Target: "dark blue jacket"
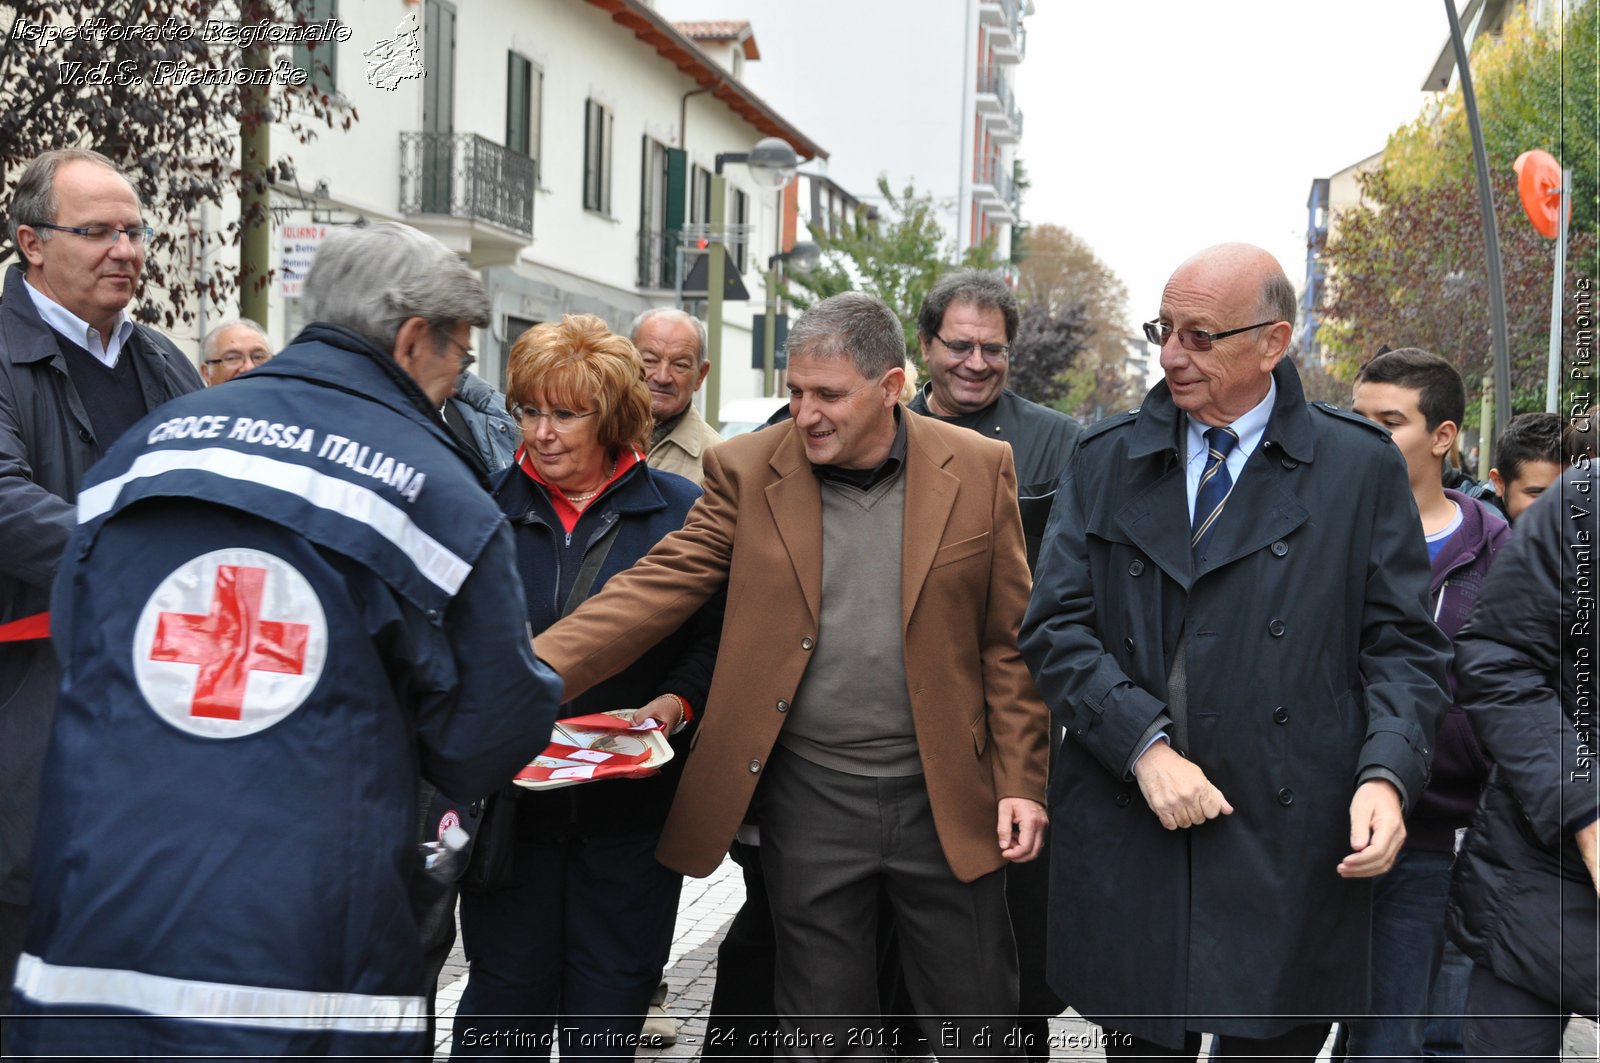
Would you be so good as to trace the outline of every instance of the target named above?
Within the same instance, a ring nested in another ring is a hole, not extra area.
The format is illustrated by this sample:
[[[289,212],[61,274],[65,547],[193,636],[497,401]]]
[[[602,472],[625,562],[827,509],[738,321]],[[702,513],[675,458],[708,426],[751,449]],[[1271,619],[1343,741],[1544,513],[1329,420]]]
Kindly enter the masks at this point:
[[[475,449],[491,475],[511,465],[515,454],[522,441],[521,429],[506,408],[504,395],[484,380],[469,371],[464,371],[458,380],[455,394],[451,400],[467,425],[472,437]]]
[[[407,1055],[425,1052],[425,976],[410,892],[420,868],[415,839],[417,776],[471,800],[503,784],[549,740],[560,681],[531,655],[510,529],[456,451],[422,392],[382,353],[345,329],[313,326],[279,357],[243,379],[172,402],[138,424],[88,475],[52,602],[63,684],[49,756],[35,863],[38,888],[8,1032],[17,1051],[77,1055]],[[71,1014],[119,1012],[124,1019],[72,1018]]]
[[[610,577],[632,566],[668,534],[681,528],[701,489],[686,478],[640,464],[634,465],[583,512],[569,538],[542,487],[515,465],[503,471],[495,482],[495,498],[516,531],[518,565],[526,595],[529,626],[536,636],[561,618],[564,600],[585,555],[610,526],[617,525],[617,534],[589,593],[597,593]],[[657,775],[643,779],[608,780],[544,792],[522,791],[519,806],[519,829],[613,833],[659,829],[671,804],[695,727],[693,723],[670,740],[676,755]],[[641,706],[665,692],[686,697],[697,714],[703,711],[720,638],[722,609],[720,596],[675,634],[646,650],[632,666],[563,707],[563,716]]]
[[[5,272],[0,308],[0,624],[40,612],[48,607],[50,587],[73,524],[73,504],[84,475],[114,441],[97,437],[54,333],[40,317],[27,290],[24,268],[15,266]],[[45,641],[0,644],[0,901],[20,905],[28,903],[30,854],[38,811],[39,782],[59,680],[54,657]],[[193,365],[166,337],[152,329],[137,325],[123,355],[133,360],[146,408],[151,411],[169,399],[204,387]]]

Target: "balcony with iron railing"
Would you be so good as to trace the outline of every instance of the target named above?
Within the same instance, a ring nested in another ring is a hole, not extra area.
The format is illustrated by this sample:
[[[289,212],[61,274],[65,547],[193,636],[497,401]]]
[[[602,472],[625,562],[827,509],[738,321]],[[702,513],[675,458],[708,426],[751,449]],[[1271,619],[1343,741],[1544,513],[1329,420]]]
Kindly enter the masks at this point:
[[[400,211],[421,228],[457,249],[465,242],[468,259],[476,267],[514,262],[517,252],[531,241],[533,230],[533,206],[538,164],[531,158],[472,133],[401,132]],[[447,230],[452,240],[441,234]]]
[[[1013,100],[1011,90],[1002,68],[994,65],[984,65],[979,68],[976,89],[976,105],[978,112],[986,117],[1004,114],[1006,110],[1012,106]]]
[[[1020,62],[1025,54],[1025,31],[1023,25],[1023,0],[980,0],[979,9],[980,22],[985,26],[989,43],[997,61],[1008,63]]]
[[[998,119],[989,121],[990,135],[995,142],[1003,144],[1013,144],[1021,141],[1023,126],[1023,114],[1013,103]]]
[[[995,220],[1013,222],[1018,219],[1018,196],[1011,173],[998,160],[981,167],[974,180],[973,191],[974,198]]]
[[[1022,118],[1003,68],[996,66],[980,67],[975,100],[975,108],[987,126],[991,137],[1002,143],[1015,143],[1021,138]]]
[[[677,283],[679,232],[658,230],[643,230],[639,234],[638,267],[638,287],[646,289],[674,289]]]

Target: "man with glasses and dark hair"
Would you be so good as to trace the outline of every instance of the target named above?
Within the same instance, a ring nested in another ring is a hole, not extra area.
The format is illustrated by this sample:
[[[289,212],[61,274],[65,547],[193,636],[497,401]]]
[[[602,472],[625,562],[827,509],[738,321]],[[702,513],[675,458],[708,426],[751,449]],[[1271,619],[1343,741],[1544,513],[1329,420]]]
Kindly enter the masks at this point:
[[[7,1048],[23,1056],[420,1057],[428,1051],[428,989],[419,919],[440,885],[428,882],[418,845],[417,776],[466,803],[501,787],[549,741],[561,687],[532,655],[511,529],[437,416],[471,358],[470,336],[491,314],[483,284],[451,250],[404,224],[343,227],[322,244],[305,285],[308,325],[281,355],[228,386],[182,397],[138,423],[86,477],[52,600],[53,640],[64,674],[45,770],[35,857],[36,898],[14,982]]]
[[[9,229],[22,262],[7,272],[0,301],[0,625],[37,616],[41,630],[51,582],[74,521],[79,480],[126,428],[166,400],[202,387],[194,367],[165,336],[131,321],[126,308],[137,290],[150,229],[143,224],[139,195],[113,162],[97,152],[74,149],[45,152],[24,168],[11,199]],[[40,775],[59,678],[49,643],[41,639],[0,642],[0,978],[8,982],[22,943],[30,891],[29,870]]]
[[[232,379],[270,360],[273,354],[267,334],[263,326],[251,319],[233,319],[221,323],[206,334],[202,341],[200,371],[207,386],[214,386]]]
[[[931,381],[909,402],[909,409],[1011,444],[1030,563],[1036,560],[1040,541],[1061,472],[1081,426],[1071,417],[1027,400],[1007,388],[1011,346],[1016,336],[1020,315],[1015,296],[1000,274],[964,269],[941,278],[925,298],[918,315],[918,342]]]
[[[908,409],[1010,444],[1016,466],[1018,493],[1030,568],[1034,567],[1060,476],[1082,427],[1072,417],[1023,398],[1007,387],[1011,351],[1021,316],[1014,293],[1000,274],[965,269],[942,277],[925,297],[918,315],[918,342],[930,380],[908,404]],[[1036,861],[1006,867],[1008,909],[1017,932],[1019,971],[1019,1040],[1023,1055],[1035,1061],[1049,1058],[1048,1017],[1062,1012],[1064,1005],[1046,983],[1044,934],[1049,867],[1047,851]],[[1056,734],[1051,739],[1053,768]]]
[[[1403,812],[1417,802],[1428,776],[1434,731],[1449,703],[1445,675],[1450,646],[1425,609],[1430,566],[1403,459],[1385,430],[1325,403],[1306,403],[1297,372],[1285,356],[1293,329],[1295,295],[1276,259],[1260,248],[1231,243],[1201,251],[1172,274],[1148,333],[1160,345],[1164,376],[1138,409],[1085,430],[1060,485],[1019,641],[1041,694],[1067,732],[1050,793],[1054,841],[1049,952],[1051,983],[1077,1011],[1108,1028],[1107,1057],[1195,1058],[1203,1031],[1216,1034],[1219,1055],[1314,1060],[1334,1019],[1366,1013],[1373,877],[1390,870],[1405,838]]]

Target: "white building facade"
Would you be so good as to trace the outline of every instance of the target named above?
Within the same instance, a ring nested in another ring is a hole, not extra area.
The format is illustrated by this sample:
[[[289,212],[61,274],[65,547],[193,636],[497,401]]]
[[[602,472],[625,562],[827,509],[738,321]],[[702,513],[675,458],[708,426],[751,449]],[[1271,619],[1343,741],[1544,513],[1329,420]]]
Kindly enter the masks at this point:
[[[273,153],[293,155],[293,180],[274,186],[273,267],[281,274],[272,289],[268,330],[281,346],[305,323],[282,267],[306,263],[326,226],[383,220],[404,221],[438,238],[482,273],[493,300],[493,323],[475,337],[479,373],[499,387],[510,346],[526,327],[570,313],[595,313],[621,332],[639,311],[680,301],[679,233],[685,224],[707,224],[709,178],[720,155],[745,153],[760,138],[776,136],[790,143],[803,161],[819,157],[821,149],[640,0],[422,0],[418,3],[323,0],[318,17],[337,17],[353,31],[336,49],[330,88],[360,115],[347,131],[327,131],[309,145],[278,138]],[[742,164],[724,165],[729,248],[751,301],[726,303],[719,383],[724,399],[756,396],[763,380],[751,361],[751,317],[763,309],[766,261],[784,246],[778,192],[760,190]],[[703,309],[690,293],[688,309]]]
[[[1015,150],[1024,126],[1013,88],[1016,67],[1025,57],[1024,18],[1032,12],[1032,0],[929,0],[915,5],[847,0],[657,0],[657,9],[676,20],[747,20],[760,41],[760,61],[744,68],[749,85],[826,143],[833,154],[825,175],[869,205],[881,205],[876,185],[881,174],[896,195],[912,180],[919,192],[931,193],[941,211],[941,223],[960,251],[988,239],[1003,258],[1009,255],[1012,225],[1019,220],[1020,195],[1013,182]]]

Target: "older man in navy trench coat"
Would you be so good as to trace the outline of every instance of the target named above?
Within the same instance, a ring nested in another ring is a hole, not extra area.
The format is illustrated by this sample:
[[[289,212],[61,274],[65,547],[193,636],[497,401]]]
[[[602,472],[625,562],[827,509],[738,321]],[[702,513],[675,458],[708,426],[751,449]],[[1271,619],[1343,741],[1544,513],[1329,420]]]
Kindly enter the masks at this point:
[[[1387,871],[1404,840],[1403,810],[1424,788],[1435,722],[1449,704],[1444,685],[1448,646],[1425,611],[1429,563],[1401,457],[1383,431],[1330,405],[1306,402],[1295,369],[1283,357],[1292,333],[1295,296],[1275,259],[1257,247],[1226,245],[1196,254],[1171,277],[1150,333],[1161,345],[1164,376],[1140,408],[1087,430],[1060,485],[1020,642],[1040,691],[1068,733],[1052,783],[1051,984],[1082,1014],[1121,1034],[1106,1047],[1111,1058],[1135,1052],[1195,1056],[1201,1031],[1218,1033],[1221,1054],[1314,1058],[1333,1019],[1366,1012],[1371,876]]]

